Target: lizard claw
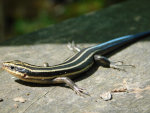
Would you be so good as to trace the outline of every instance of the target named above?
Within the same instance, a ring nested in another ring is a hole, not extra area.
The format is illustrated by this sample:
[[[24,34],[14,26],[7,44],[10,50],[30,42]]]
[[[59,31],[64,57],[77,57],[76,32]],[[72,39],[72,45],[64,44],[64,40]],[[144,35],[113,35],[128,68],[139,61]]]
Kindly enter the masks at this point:
[[[73,88],[75,89],[73,89],[77,95],[81,96],[88,95],[86,96],[90,96],[90,94],[89,93],[84,90],[86,89],[75,87]],[[85,95],[83,95],[83,94],[84,94]]]
[[[71,51],[80,52],[81,50],[78,46],[78,44],[77,46],[73,40],[70,44],[70,41],[67,46]]]
[[[117,70],[126,72],[125,68],[124,70],[123,67],[127,66],[128,67],[134,67],[135,69],[135,66],[133,65],[126,65],[121,61],[117,61],[119,62],[111,62],[110,65],[111,68],[117,69]]]

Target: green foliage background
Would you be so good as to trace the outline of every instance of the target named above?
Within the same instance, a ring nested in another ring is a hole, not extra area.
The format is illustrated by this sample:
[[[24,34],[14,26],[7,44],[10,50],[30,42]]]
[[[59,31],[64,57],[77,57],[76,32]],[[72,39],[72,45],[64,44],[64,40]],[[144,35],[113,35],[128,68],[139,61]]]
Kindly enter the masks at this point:
[[[6,13],[7,17],[6,22],[9,18],[12,19],[12,22],[6,26],[6,30],[7,34],[10,34],[7,36],[15,36],[20,35],[34,31],[38,29],[46,27],[52,24],[55,24],[60,22],[66,19],[73,17],[79,16],[84,14],[85,13],[91,12],[93,11],[100,10],[112,4],[120,2],[126,0],[64,0],[64,2],[52,2],[52,0],[25,0],[21,1],[16,0],[6,1],[5,5],[7,5],[6,9]]]

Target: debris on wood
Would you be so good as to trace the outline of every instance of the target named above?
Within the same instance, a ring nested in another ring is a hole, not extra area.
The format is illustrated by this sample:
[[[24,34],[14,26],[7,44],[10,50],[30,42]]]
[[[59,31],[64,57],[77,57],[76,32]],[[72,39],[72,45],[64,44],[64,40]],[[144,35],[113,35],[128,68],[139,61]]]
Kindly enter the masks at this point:
[[[2,100],[4,99],[0,98],[0,102],[4,101]]]
[[[26,100],[22,97],[17,97],[13,99],[14,101],[24,103]]]
[[[14,107],[17,108],[18,108],[18,104],[14,104]]]
[[[121,87],[120,88],[116,88],[111,91],[112,93],[123,92],[127,92],[127,88]]]
[[[31,95],[29,94],[31,93],[26,93],[27,96]]]
[[[110,92],[106,92],[100,95],[100,96],[103,100],[107,101],[112,99],[112,94]]]

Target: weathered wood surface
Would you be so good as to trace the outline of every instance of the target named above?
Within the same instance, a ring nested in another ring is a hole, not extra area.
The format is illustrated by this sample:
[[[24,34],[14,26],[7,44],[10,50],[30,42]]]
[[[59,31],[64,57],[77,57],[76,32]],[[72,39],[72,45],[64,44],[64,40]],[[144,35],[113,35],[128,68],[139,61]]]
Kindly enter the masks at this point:
[[[1,70],[0,73],[0,96],[3,100],[0,104],[0,113],[46,113],[50,112],[57,113],[110,113],[118,113],[122,112],[127,113],[142,113],[140,112],[149,113],[150,111],[150,69],[149,71],[150,63],[150,51],[149,47],[150,43],[150,37],[133,44],[110,57],[110,59],[117,61],[122,60],[127,64],[133,64],[137,68],[126,68],[126,72],[107,68],[99,67],[93,72],[89,71],[82,75],[88,76],[83,79],[76,82],[80,87],[86,88],[91,95],[91,97],[83,98],[77,95],[70,89],[64,86],[55,86],[51,85],[47,86],[41,86],[37,84],[29,84],[22,82],[18,81],[9,74]],[[149,8],[150,0],[129,0],[125,2],[120,4],[114,5],[101,11],[94,12],[80,17],[79,18],[71,19],[57,25],[51,26],[33,33],[18,37],[8,42],[3,44],[0,48],[0,64],[4,61],[13,60],[18,59],[30,63],[39,65],[43,65],[43,62],[49,62],[50,65],[56,64],[61,62],[73,54],[72,52],[67,49],[66,44],[61,44],[73,40],[85,47],[121,36],[135,33],[145,31],[150,29],[150,17],[149,13],[150,7]],[[127,88],[127,92],[112,93],[113,98],[109,101],[105,101],[99,97],[104,93],[120,87]],[[17,97],[22,97],[26,100],[24,103],[16,102],[13,99]]]

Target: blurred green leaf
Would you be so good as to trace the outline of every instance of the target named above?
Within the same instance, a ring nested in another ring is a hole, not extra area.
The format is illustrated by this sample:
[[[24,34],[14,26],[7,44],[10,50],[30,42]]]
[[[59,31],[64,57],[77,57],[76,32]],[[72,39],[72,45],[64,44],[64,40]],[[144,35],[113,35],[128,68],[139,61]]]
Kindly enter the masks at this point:
[[[36,4],[34,7],[37,5],[38,8],[36,8],[41,10],[35,10],[31,13],[31,17],[21,16],[23,18],[18,18],[14,21],[13,26],[13,35],[19,35],[35,31],[35,30],[49,26],[49,25],[57,23],[65,19],[78,16],[86,13],[89,12],[102,9],[102,8],[114,3],[120,2],[126,0],[80,0],[69,3],[62,4],[56,5],[49,4],[46,1],[44,7],[40,1],[38,5]],[[30,13],[30,10],[27,10],[28,13]],[[22,11],[24,11],[23,9]],[[25,15],[24,13],[23,15]]]
[[[22,34],[31,32],[36,30],[47,26],[55,23],[55,20],[50,17],[46,12],[41,12],[43,13],[39,13],[41,14],[36,18],[32,20],[22,19],[17,19],[15,23],[14,24],[14,29],[17,34]]]

